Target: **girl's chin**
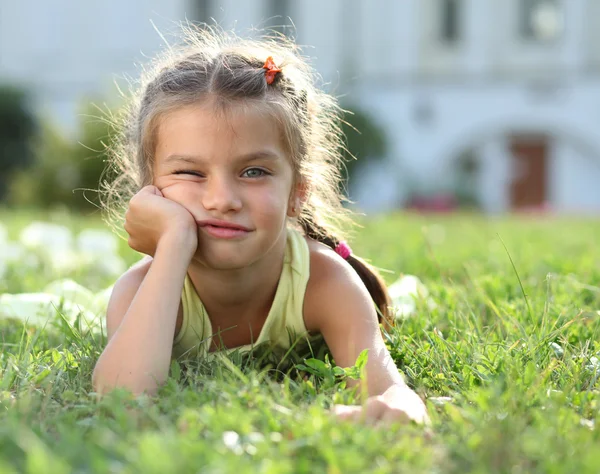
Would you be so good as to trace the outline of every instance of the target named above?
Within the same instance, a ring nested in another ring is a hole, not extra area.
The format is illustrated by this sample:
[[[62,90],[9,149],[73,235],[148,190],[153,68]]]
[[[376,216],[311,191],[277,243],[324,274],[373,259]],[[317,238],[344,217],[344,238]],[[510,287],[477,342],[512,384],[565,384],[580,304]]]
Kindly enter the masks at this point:
[[[253,262],[246,258],[238,253],[237,254],[227,253],[221,253],[213,252],[209,255],[207,255],[203,252],[197,252],[193,259],[194,262],[202,267],[217,270],[234,270],[246,267]]]

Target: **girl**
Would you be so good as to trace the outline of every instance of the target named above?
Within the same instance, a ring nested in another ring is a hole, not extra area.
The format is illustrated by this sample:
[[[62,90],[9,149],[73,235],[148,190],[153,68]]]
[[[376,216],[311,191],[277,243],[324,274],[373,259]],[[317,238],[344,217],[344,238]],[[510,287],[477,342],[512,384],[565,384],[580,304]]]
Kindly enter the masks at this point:
[[[342,147],[335,99],[314,88],[312,72],[292,44],[278,40],[248,41],[223,32],[187,30],[182,49],[172,50],[146,76],[129,112],[120,153],[115,153],[121,173],[109,190],[109,197],[122,196],[123,187],[137,192],[129,201],[124,221],[130,247],[149,256],[124,274],[116,283],[107,310],[108,343],[94,368],[93,385],[100,394],[119,386],[137,393],[154,393],[167,378],[171,357],[235,349],[246,350],[262,342],[286,348],[299,339],[321,333],[338,366],[352,366],[362,349],[368,349],[365,384],[370,397],[363,406],[336,406],[333,411],[341,417],[385,422],[398,420],[429,421],[423,402],[404,382],[383,342],[378,323],[389,321],[389,299],[382,279],[340,239],[339,223],[348,218],[340,202],[338,170]]]

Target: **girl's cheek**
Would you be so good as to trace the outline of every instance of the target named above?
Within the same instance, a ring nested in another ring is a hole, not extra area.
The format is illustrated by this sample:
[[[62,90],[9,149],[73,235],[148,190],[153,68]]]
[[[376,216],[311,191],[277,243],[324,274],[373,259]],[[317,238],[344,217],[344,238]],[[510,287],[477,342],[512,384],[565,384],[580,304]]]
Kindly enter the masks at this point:
[[[197,195],[201,191],[201,187],[199,184],[192,181],[172,181],[163,183],[163,192],[166,196],[168,194],[174,196],[172,197],[179,196],[184,197],[188,195],[193,194]]]
[[[275,214],[286,213],[288,205],[288,196],[285,195],[277,190],[266,190],[253,199],[255,209],[259,214],[272,216]]]
[[[186,203],[190,203],[193,199],[191,194],[183,188],[178,186],[165,186],[161,191],[164,197],[168,199],[186,207]]]

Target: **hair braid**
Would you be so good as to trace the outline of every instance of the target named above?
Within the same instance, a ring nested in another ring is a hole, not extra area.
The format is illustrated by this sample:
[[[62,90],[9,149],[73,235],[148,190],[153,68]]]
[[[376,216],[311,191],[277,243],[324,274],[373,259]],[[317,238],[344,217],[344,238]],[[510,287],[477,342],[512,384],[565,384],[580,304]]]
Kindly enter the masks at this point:
[[[374,267],[373,267],[359,257],[352,254],[346,260],[358,274],[368,291],[376,307],[378,315],[378,322],[383,323],[386,328],[393,326],[394,320],[390,311],[391,301],[385,283]],[[303,216],[299,222],[307,237],[322,243],[334,250],[340,242],[335,236],[328,234],[326,230],[315,222],[313,218]]]

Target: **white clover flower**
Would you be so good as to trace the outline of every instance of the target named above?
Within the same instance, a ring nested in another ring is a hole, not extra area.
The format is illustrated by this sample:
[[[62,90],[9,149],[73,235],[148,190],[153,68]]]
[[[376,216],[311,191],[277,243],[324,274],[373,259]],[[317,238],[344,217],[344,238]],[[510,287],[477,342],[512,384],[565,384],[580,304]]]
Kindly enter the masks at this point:
[[[586,366],[587,369],[594,372],[600,370],[600,362],[598,358],[599,357],[593,356],[591,357],[590,357],[587,365]]]
[[[262,433],[258,432],[251,432],[247,437],[248,441],[253,444],[259,444],[265,441],[265,437]]]
[[[73,245],[73,237],[71,231],[66,227],[61,225],[38,221],[34,221],[21,231],[20,238],[20,242],[24,245],[29,248],[43,249],[50,253],[58,251],[72,249]]]
[[[82,254],[104,257],[108,255],[113,255],[117,254],[118,248],[118,242],[116,237],[108,231],[95,229],[85,229],[77,236],[77,247]]]
[[[62,280],[55,280],[44,288],[43,292],[48,294],[57,296],[89,310],[95,305],[95,296],[93,292],[72,280],[68,279]]]
[[[113,284],[111,286],[95,294],[92,304],[89,306],[89,310],[95,314],[105,314],[107,309],[108,303],[112,294],[113,288]]]
[[[25,250],[20,244],[9,241],[8,233],[7,229],[0,222],[0,262],[11,262],[18,261],[25,254]]]
[[[106,276],[113,277],[121,275],[127,268],[125,262],[118,255],[118,241],[116,237],[108,231],[93,229],[86,229],[80,233],[77,239],[77,247],[80,253],[80,257],[84,261],[86,265],[93,265],[96,272]]]
[[[6,241],[0,248],[0,260],[3,260],[7,262],[16,262],[21,260],[26,254],[26,250],[23,246],[18,243]]]
[[[584,427],[591,429],[589,430],[594,430],[595,428],[595,421],[593,420],[586,419],[582,418],[581,420],[580,418],[580,425]]]
[[[47,255],[53,270],[59,273],[64,273],[76,270],[85,264],[80,255],[70,248],[57,248],[51,250]]]
[[[564,355],[564,350],[560,345],[555,342],[550,342],[552,343],[549,343],[550,348],[552,349],[554,353],[557,358],[562,358]]]
[[[108,276],[119,276],[126,271],[127,267],[126,263],[123,259],[116,255],[107,255],[101,259],[100,259],[95,262],[96,270],[102,274]]]
[[[39,256],[37,254],[25,251],[21,258],[19,260],[19,266],[25,269],[30,270],[34,270],[38,269],[41,263]]]
[[[238,433],[234,431],[225,431],[222,436],[223,442],[226,447],[238,455],[242,454],[244,450],[241,441],[240,437]]]
[[[0,248],[2,248],[9,241],[8,236],[8,232],[5,226],[1,223],[0,224]]]
[[[69,322],[73,322],[80,313],[87,321],[91,322],[95,320],[95,316],[91,314],[84,308],[69,301],[65,300],[58,296],[45,293],[22,293],[20,294],[6,294],[0,295],[0,316],[14,318],[32,324],[43,326],[49,321],[57,317],[57,309]]]
[[[23,260],[26,254],[26,251],[20,244],[11,242],[8,239],[7,233],[3,227],[0,227],[0,278],[4,277],[8,269],[8,265],[17,262],[21,265],[21,260]],[[34,266],[37,267],[37,260]]]
[[[402,318],[411,316],[416,312],[417,308],[416,301],[423,298],[427,299],[427,304],[429,308],[435,308],[435,303],[429,297],[429,293],[427,289],[418,277],[411,275],[405,275],[392,284],[388,288],[388,292],[392,301],[392,310],[396,318]]]

